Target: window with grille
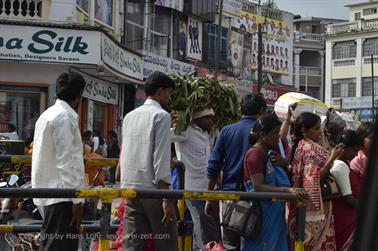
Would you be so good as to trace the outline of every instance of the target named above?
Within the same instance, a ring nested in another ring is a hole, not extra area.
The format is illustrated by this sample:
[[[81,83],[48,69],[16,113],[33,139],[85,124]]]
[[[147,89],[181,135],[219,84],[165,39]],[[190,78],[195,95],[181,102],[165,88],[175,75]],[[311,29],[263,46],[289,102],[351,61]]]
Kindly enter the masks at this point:
[[[143,49],[143,45],[144,23],[144,2],[136,0],[128,0],[126,7],[125,29],[126,47],[127,47],[133,50],[139,50]]]
[[[332,52],[333,59],[353,58],[357,57],[356,56],[356,42],[354,41],[347,41],[345,42],[341,42],[335,43],[335,45],[333,47],[333,54]]]
[[[349,79],[342,79],[332,80],[332,96],[333,98],[344,97],[355,97],[356,95],[356,80],[353,78]]]
[[[377,14],[377,8],[368,8],[363,10],[363,14],[364,16],[368,15],[372,15]]]
[[[217,45],[216,43],[219,43],[218,34],[218,26],[216,25],[209,25],[208,28],[208,59],[213,60],[215,60],[215,52]],[[219,59],[221,61],[226,62],[227,60],[227,35],[228,31],[227,29],[222,27],[222,29],[221,34],[222,32],[221,41],[221,53]]]
[[[356,21],[361,20],[361,12],[358,12],[354,14],[355,20]]]
[[[378,37],[376,38],[372,38],[366,39],[364,43],[363,44],[363,56],[378,55]]]
[[[371,77],[364,77],[366,78],[362,78],[362,96],[371,96],[372,94],[372,81]],[[374,77],[374,94],[377,95],[378,93],[378,77]]]

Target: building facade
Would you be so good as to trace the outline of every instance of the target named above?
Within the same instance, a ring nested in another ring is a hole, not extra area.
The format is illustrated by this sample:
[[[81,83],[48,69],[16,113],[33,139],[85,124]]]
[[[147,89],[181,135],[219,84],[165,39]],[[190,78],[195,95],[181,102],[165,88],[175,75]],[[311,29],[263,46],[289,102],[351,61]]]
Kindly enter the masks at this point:
[[[363,3],[348,5],[349,9],[349,22],[334,24],[328,26],[326,42],[326,93],[325,100],[328,105],[340,110],[351,112],[359,116],[361,120],[372,120],[372,113],[373,101],[376,106],[378,102],[375,97],[378,90],[378,85],[376,76],[372,82],[373,74],[372,67],[375,75],[378,71],[378,15],[377,11],[378,7],[378,1],[371,1]],[[372,97],[373,83],[375,95]],[[370,58],[373,57],[373,62]]]
[[[169,74],[184,73],[193,73],[201,77],[208,75],[216,75],[223,81],[233,83],[240,95],[255,91],[253,86],[257,84],[257,53],[258,43],[257,28],[260,23],[263,29],[263,94],[270,99],[271,106],[281,94],[294,90],[294,37],[293,14],[243,0],[223,0],[222,17],[218,0],[178,0],[174,1],[132,0],[15,0],[13,1],[0,1],[0,132],[6,130],[7,124],[15,124],[21,139],[31,138],[35,121],[43,111],[55,102],[55,80],[62,71],[75,71],[83,74],[87,81],[79,114],[81,130],[99,130],[106,136],[109,130],[120,132],[122,118],[125,114],[144,102],[145,98],[143,84],[145,79],[157,70]],[[311,91],[312,83],[308,77],[307,91]]]
[[[293,56],[294,82],[296,89],[305,92],[318,99],[324,101],[325,71],[325,45],[326,25],[333,23],[341,22],[342,20],[312,17],[306,18],[302,18],[299,16],[294,17],[294,45]]]
[[[34,125],[40,114],[49,106],[55,102],[55,82],[58,76],[64,71],[74,71],[82,74],[87,82],[79,112],[81,131],[90,130],[99,130],[106,137],[109,130],[119,130],[124,108],[123,98],[125,87],[143,83],[143,62],[142,55],[126,49],[120,42],[122,31],[123,18],[119,11],[123,9],[122,1],[37,0],[27,1],[16,1],[0,1],[0,14],[0,131],[5,131],[9,123],[16,126],[20,139],[27,140],[33,137]]]

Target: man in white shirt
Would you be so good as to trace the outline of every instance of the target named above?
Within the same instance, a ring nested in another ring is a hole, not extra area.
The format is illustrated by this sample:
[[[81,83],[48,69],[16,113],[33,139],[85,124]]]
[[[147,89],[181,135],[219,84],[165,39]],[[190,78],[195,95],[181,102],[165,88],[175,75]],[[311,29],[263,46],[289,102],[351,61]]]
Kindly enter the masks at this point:
[[[56,92],[57,98],[56,103],[45,111],[39,118],[36,123],[34,135],[32,162],[32,188],[65,188],[78,189],[85,187],[84,178],[83,146],[82,144],[80,131],[78,125],[78,117],[77,110],[80,104],[83,90],[85,85],[85,79],[77,73],[65,72],[58,77],[56,85]],[[60,250],[77,250],[79,238],[75,237],[79,233],[79,229],[82,211],[82,204],[85,200],[78,198],[55,198],[51,199],[33,199],[35,205],[44,207],[44,220],[41,232],[41,243],[40,250],[44,251],[49,250],[53,251]]]
[[[182,134],[172,136],[175,143],[175,147],[178,160],[182,161],[185,165],[185,190],[207,190],[207,169],[208,161],[213,143],[209,131],[211,130],[213,123],[214,113],[213,109],[204,109],[204,110],[197,112],[192,115],[192,120],[187,129]],[[199,250],[206,244],[211,241],[221,241],[221,235],[219,215],[219,211],[214,209],[211,217],[206,216],[204,211],[205,201],[186,201],[189,210],[191,215],[194,227],[193,235],[194,233],[193,250]]]
[[[126,115],[123,121],[122,132],[122,150],[120,159],[121,185],[124,188],[149,189],[168,189],[171,182],[170,166],[171,146],[171,136],[170,132],[171,120],[170,114],[163,109],[168,105],[171,92],[174,87],[174,81],[162,72],[155,72],[146,80],[145,89],[147,99],[143,105],[137,108]],[[127,199],[125,203],[124,229],[123,242],[123,250],[130,251],[142,250],[145,239],[150,238],[154,239],[155,245],[157,251],[177,251],[177,232],[176,219],[172,201],[165,199]],[[155,233],[151,236],[149,233]]]

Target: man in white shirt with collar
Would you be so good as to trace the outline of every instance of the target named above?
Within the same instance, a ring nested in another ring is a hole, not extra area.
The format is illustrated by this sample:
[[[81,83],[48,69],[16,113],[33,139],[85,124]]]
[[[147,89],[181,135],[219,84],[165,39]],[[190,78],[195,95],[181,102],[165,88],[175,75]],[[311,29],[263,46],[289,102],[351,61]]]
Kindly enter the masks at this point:
[[[209,133],[213,125],[214,112],[212,108],[193,113],[191,121],[187,129],[183,133],[173,136],[173,140],[175,143],[175,148],[178,160],[182,161],[185,165],[185,190],[192,190],[203,191],[207,190],[207,172],[208,160],[210,155],[213,142]],[[214,209],[212,217],[206,216],[204,211],[205,201],[186,201],[186,203],[190,212],[194,226],[193,232],[194,236],[193,245],[193,250],[199,250],[206,244],[211,241],[221,241],[221,233],[219,215],[219,211],[215,210]]]
[[[143,105],[128,113],[123,120],[122,131],[122,150],[120,159],[121,185],[124,188],[147,189],[168,189],[171,182],[170,164],[171,152],[171,136],[170,132],[171,120],[170,114],[162,108],[168,107],[171,92],[174,87],[174,83],[172,79],[163,73],[159,72],[155,72],[145,81],[145,90],[147,99]],[[157,251],[177,251],[177,228],[175,215],[172,201],[164,199],[127,199],[125,203],[124,229],[123,242],[123,250],[130,251],[138,251],[142,250],[144,244],[144,240],[149,239],[154,240]]]
[[[83,77],[77,73],[65,72],[58,77],[56,85],[56,94],[57,98],[56,103],[45,111],[36,122],[34,135],[32,161],[32,188],[62,188],[79,189],[85,187],[84,176],[83,147],[78,122],[79,117],[77,113],[81,100],[82,93],[85,86],[85,81]],[[78,236],[82,210],[82,204],[85,200],[78,198],[53,198],[51,199],[33,199],[35,205],[44,207],[44,220],[41,232],[41,245],[39,250],[49,250],[53,251],[60,250],[78,250]]]

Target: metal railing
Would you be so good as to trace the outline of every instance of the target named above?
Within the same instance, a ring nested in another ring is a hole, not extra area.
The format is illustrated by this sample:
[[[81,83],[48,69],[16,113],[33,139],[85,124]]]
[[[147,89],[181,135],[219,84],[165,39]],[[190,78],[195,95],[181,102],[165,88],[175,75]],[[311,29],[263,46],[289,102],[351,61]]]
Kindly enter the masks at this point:
[[[184,175],[185,167],[179,163],[175,163],[174,168],[178,168],[179,174],[178,185],[181,190],[174,190],[156,189],[156,190],[104,188],[72,189],[61,189],[39,188],[34,189],[16,188],[0,188],[0,197],[7,198],[100,198],[102,203],[100,225],[82,225],[80,229],[80,233],[87,232],[99,232],[99,251],[108,250],[109,246],[109,236],[115,230],[115,226],[111,224],[111,206],[113,199],[119,198],[136,199],[134,198],[142,199],[146,198],[155,199],[160,199],[162,198],[179,200],[178,204],[179,214],[181,222],[178,222],[179,229],[184,229],[183,225],[187,223],[183,221],[184,209],[184,200],[209,200],[216,201],[225,200],[229,201],[250,200],[264,200],[274,202],[296,201],[295,195],[288,193],[248,192],[210,191],[188,191],[182,190],[184,187]],[[299,201],[297,201],[297,227],[297,234],[295,244],[295,251],[304,251],[305,206]],[[34,232],[40,230],[42,226],[6,225],[0,225],[0,233],[7,233]],[[31,156],[18,155],[0,155],[0,162],[15,164],[31,164]],[[86,164],[101,166],[116,166],[118,159],[85,159]],[[188,243],[185,237],[186,233],[182,233],[183,236],[178,236],[178,242],[179,250],[185,250]]]
[[[3,0],[1,1],[0,2],[0,18],[15,18],[34,19],[38,19],[38,20],[42,18],[42,0]]]
[[[148,190],[105,188],[82,189],[78,190],[74,189],[31,189],[9,188],[1,188],[0,193],[1,197],[14,198],[26,197],[31,198],[101,198],[102,204],[100,226],[100,230],[99,251],[108,250],[109,245],[108,238],[111,229],[110,224],[111,204],[113,199],[122,197],[127,199],[144,198],[158,199],[162,198],[188,200],[214,200],[212,201],[225,200],[237,201],[240,200],[266,200],[274,202],[282,202],[290,200],[296,200],[295,196],[289,193],[243,192],[193,191],[156,189],[158,190]],[[304,207],[299,201],[297,204],[297,226],[296,251],[304,250],[303,246],[304,236]],[[10,230],[8,226],[0,226],[0,231],[6,232]]]
[[[21,164],[31,164],[32,162],[32,157],[29,155],[0,155],[0,163]],[[118,158],[84,158],[84,164],[86,164],[94,166],[110,166],[114,167],[116,166],[118,162]]]

